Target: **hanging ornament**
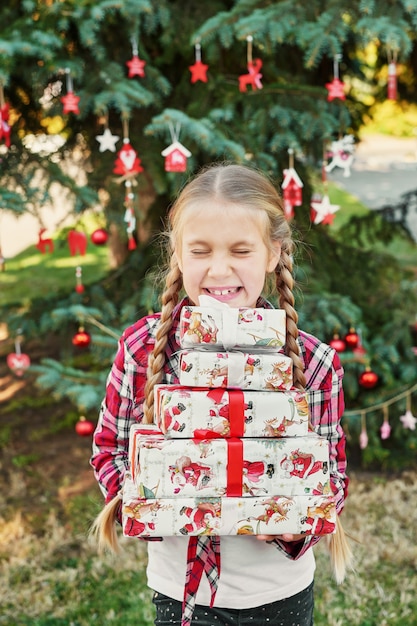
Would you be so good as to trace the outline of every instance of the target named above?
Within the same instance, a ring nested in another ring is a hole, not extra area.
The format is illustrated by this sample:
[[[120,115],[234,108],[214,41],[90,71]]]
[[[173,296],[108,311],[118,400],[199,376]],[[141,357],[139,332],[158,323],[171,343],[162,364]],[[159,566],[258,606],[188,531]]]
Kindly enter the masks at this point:
[[[113,173],[123,176],[133,176],[138,173],[143,172],[143,168],[141,162],[131,144],[129,138],[123,139],[124,145],[118,153],[113,169]]]
[[[329,343],[330,347],[331,347],[335,350],[340,353],[345,351],[346,347],[346,343],[342,340],[338,334],[334,334],[333,338]]]
[[[397,100],[397,49],[390,48],[387,50],[388,62],[388,79],[387,94],[388,100]]]
[[[72,344],[77,347],[82,348],[87,347],[90,345],[91,341],[91,337],[89,333],[84,330],[84,327],[80,326],[78,332],[73,336],[72,340]]]
[[[359,377],[359,382],[360,386],[366,389],[370,389],[376,386],[378,382],[379,378],[377,374],[368,366],[367,366],[364,372],[361,373]]]
[[[380,431],[381,439],[385,440],[389,438],[391,433],[391,427],[389,423],[388,409],[388,405],[384,405],[383,410],[384,417],[383,422],[380,428]]]
[[[301,206],[302,202],[302,193],[303,183],[294,168],[294,150],[290,148],[288,149],[289,159],[289,168],[283,170],[284,178],[282,185],[284,204],[284,212],[287,220],[291,220],[294,216],[294,206]]]
[[[322,178],[323,194],[321,195],[314,194],[310,204],[310,218],[313,223],[327,225],[332,224],[334,220],[336,211],[340,209],[340,205],[332,205],[328,195],[328,187],[326,167],[327,165],[325,148],[323,148],[323,161],[321,171]]]
[[[358,346],[360,342],[360,338],[358,334],[352,326],[349,331],[346,335],[344,339],[349,350],[353,350]]]
[[[146,62],[138,57],[138,46],[137,39],[134,37],[131,38],[132,50],[132,55],[133,55],[131,60],[126,62],[126,64],[129,69],[128,73],[128,77],[131,78],[135,76],[145,77],[145,73],[144,69]]]
[[[21,351],[21,345],[23,338],[21,329],[18,329],[15,341],[15,352],[8,355],[6,360],[9,368],[13,371],[15,375],[21,377],[30,366],[30,360],[29,356]]]
[[[262,65],[262,60],[258,58],[253,60],[252,55],[252,51],[253,37],[249,35],[247,38],[247,65],[248,73],[239,76],[239,91],[246,92],[249,84],[253,90],[264,88],[261,82],[262,75],[260,72]]]
[[[328,91],[327,101],[331,101],[335,99],[345,100],[345,96],[344,91],[345,84],[339,79],[339,62],[342,57],[341,53],[334,56],[334,76],[333,80],[325,85],[325,86]]]
[[[71,256],[75,256],[76,254],[85,255],[87,248],[87,238],[86,234],[82,232],[75,229],[69,231],[67,238],[68,243]]]
[[[69,68],[65,68],[66,80],[67,95],[61,97],[61,101],[64,105],[63,110],[64,115],[72,112],[76,115],[78,115],[80,111],[79,110],[78,104],[80,100],[80,97],[75,95],[73,91],[73,83]]]
[[[75,291],[78,293],[83,293],[85,290],[84,286],[82,283],[82,267],[77,265],[75,275],[76,276],[76,280]]]
[[[38,241],[35,247],[43,254],[47,252],[51,254],[54,250],[54,243],[51,237],[45,237],[43,234],[47,232],[45,228],[40,228],[38,235]]]
[[[313,199],[310,205],[310,216],[313,223],[317,225],[318,224],[328,225],[333,223],[335,216],[335,212],[339,210],[341,206],[331,204],[329,197],[326,193],[325,195],[318,199]]]
[[[365,449],[368,445],[368,437],[366,425],[366,416],[365,412],[361,412],[361,432],[359,438],[359,445],[361,449]]]
[[[100,143],[99,152],[109,151],[116,152],[116,148],[115,144],[119,141],[120,137],[112,134],[108,126],[108,117],[106,114],[104,117],[104,130],[102,135],[98,135],[94,138]]]
[[[324,167],[326,172],[331,172],[336,167],[342,168],[344,177],[350,177],[351,173],[351,168],[354,158],[355,145],[354,144],[354,137],[350,135],[346,135],[332,142],[329,150],[326,155],[331,158],[330,163]]]
[[[0,142],[3,141],[8,149],[11,144],[10,135],[11,137],[11,128],[9,124],[9,114],[10,108],[9,104],[5,102],[4,96],[4,92],[2,83],[0,81]]]
[[[133,202],[134,195],[130,190],[126,195],[125,203],[126,209],[124,217],[124,221],[127,223],[126,230],[128,237],[128,250],[132,251],[132,250],[136,249],[136,241],[134,235],[136,228],[136,219],[134,211]],[[126,184],[129,188],[128,181]]]
[[[75,425],[75,429],[76,433],[80,436],[91,436],[94,432],[95,428],[95,424],[91,421],[86,419],[84,416],[81,416]]]
[[[187,168],[187,158],[191,157],[191,152],[178,141],[180,130],[180,123],[177,123],[175,131],[172,124],[170,121],[169,126],[172,142],[170,146],[163,150],[161,154],[165,157],[165,171],[170,172],[185,172]]]
[[[406,413],[399,417],[402,423],[404,428],[412,430],[416,429],[417,418],[412,414],[411,407],[411,394],[408,394],[406,398]]]
[[[201,58],[201,45],[198,40],[195,44],[195,62],[192,66],[188,66],[191,73],[190,81],[193,84],[200,80],[201,81],[206,83],[208,82],[207,75],[208,65],[202,63]]]
[[[91,241],[94,245],[101,246],[106,244],[108,240],[108,232],[103,228],[99,228],[94,231],[93,232],[90,237]]]

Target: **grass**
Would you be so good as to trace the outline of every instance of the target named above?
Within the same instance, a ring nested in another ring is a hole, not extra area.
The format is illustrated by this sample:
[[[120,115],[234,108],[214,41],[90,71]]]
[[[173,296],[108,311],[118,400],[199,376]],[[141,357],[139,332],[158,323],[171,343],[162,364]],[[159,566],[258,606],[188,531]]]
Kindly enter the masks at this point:
[[[87,528],[101,505],[101,498],[94,489],[67,502],[67,518],[60,521],[51,510],[42,535],[35,535],[21,514],[17,512],[13,519],[0,521],[0,625],[9,626],[151,626],[153,619],[151,593],[145,585],[146,545],[138,541],[123,539],[120,557],[100,556],[87,540]],[[315,603],[315,626],[417,626],[417,597],[415,593],[415,579],[417,567],[417,510],[414,504],[417,497],[417,476],[410,472],[394,478],[375,477],[364,475],[352,475],[351,490],[343,517],[345,528],[361,542],[352,544],[356,560],[356,572],[350,574],[340,587],[331,578],[326,550],[322,542],[315,548],[317,561]]]
[[[46,298],[50,295],[55,295],[59,292],[68,293],[75,289],[76,281],[75,273],[77,266],[82,266],[82,284],[87,285],[98,280],[106,275],[109,269],[109,252],[107,246],[100,247],[88,242],[86,255],[71,255],[63,232],[54,238],[54,252],[40,253],[35,246],[31,246],[14,257],[6,261],[6,271],[0,273],[0,306],[19,304],[25,307],[32,300],[36,298]]]

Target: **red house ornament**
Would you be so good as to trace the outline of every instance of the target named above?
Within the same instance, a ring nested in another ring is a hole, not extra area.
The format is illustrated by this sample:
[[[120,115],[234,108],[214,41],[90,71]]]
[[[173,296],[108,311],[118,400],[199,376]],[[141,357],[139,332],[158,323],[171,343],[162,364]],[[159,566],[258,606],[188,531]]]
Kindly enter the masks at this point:
[[[175,141],[160,153],[165,157],[165,171],[170,172],[185,172],[187,168],[187,159],[191,156],[191,152],[186,148],[178,141]]]
[[[294,206],[301,206],[302,202],[302,193],[303,183],[293,167],[290,167],[284,170],[284,179],[282,185],[284,204],[284,209],[287,219],[294,217]]]

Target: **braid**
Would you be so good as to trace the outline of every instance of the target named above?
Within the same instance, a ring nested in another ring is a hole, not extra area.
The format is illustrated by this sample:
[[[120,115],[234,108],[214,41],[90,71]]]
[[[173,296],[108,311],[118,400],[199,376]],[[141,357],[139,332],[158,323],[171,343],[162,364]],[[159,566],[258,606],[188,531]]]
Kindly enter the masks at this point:
[[[156,338],[155,345],[149,357],[147,372],[147,380],[144,390],[144,423],[149,424],[153,423],[154,401],[154,394],[153,392],[155,384],[160,383],[163,377],[163,371],[166,359],[165,352],[169,332],[172,326],[172,313],[179,300],[179,293],[182,287],[182,275],[179,268],[175,253],[171,258],[170,269],[166,277],[166,287],[161,297],[162,306],[161,311],[160,323],[156,333]]]
[[[294,307],[294,296],[293,291],[294,281],[292,271],[293,266],[291,256],[282,248],[280,261],[276,270],[276,285],[279,296],[279,303],[281,308],[285,310],[286,316],[286,347],[285,349],[287,356],[291,357],[294,365],[294,385],[299,388],[304,389],[306,382],[303,365],[300,355],[299,347],[296,341],[299,335],[298,326],[298,315]]]

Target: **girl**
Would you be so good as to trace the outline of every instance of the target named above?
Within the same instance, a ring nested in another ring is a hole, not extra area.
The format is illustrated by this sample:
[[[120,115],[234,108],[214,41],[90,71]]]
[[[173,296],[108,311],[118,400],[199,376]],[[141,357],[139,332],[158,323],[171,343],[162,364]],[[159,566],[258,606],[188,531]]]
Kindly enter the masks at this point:
[[[92,462],[96,476],[108,504],[96,520],[93,530],[101,544],[115,547],[117,539],[113,521],[120,518],[120,495],[127,466],[129,428],[135,422],[153,423],[153,386],[158,383],[178,383],[178,350],[177,333],[181,307],[198,303],[200,294],[208,295],[233,307],[272,307],[262,296],[267,277],[273,277],[281,306],[286,312],[286,353],[294,363],[294,386],[309,389],[311,423],[316,432],[329,440],[331,482],[338,512],[342,510],[347,490],[345,439],[340,423],[344,407],[342,384],[343,371],[337,353],[327,345],[297,328],[298,317],[294,307],[292,264],[293,242],[280,197],[273,185],[265,176],[251,168],[237,165],[215,165],[205,169],[183,188],[169,214],[169,249],[171,256],[160,313],[147,316],[124,331],[109,378],[94,439]],[[156,624],[197,624],[201,626],[253,624],[310,626],[313,622],[313,583],[315,564],[312,547],[319,537],[287,534],[280,536],[235,536],[204,538],[170,537],[148,543],[148,585],[155,592]],[[350,552],[339,521],[337,533],[329,539],[336,579],[341,582]],[[179,301],[181,290],[187,295]]]

